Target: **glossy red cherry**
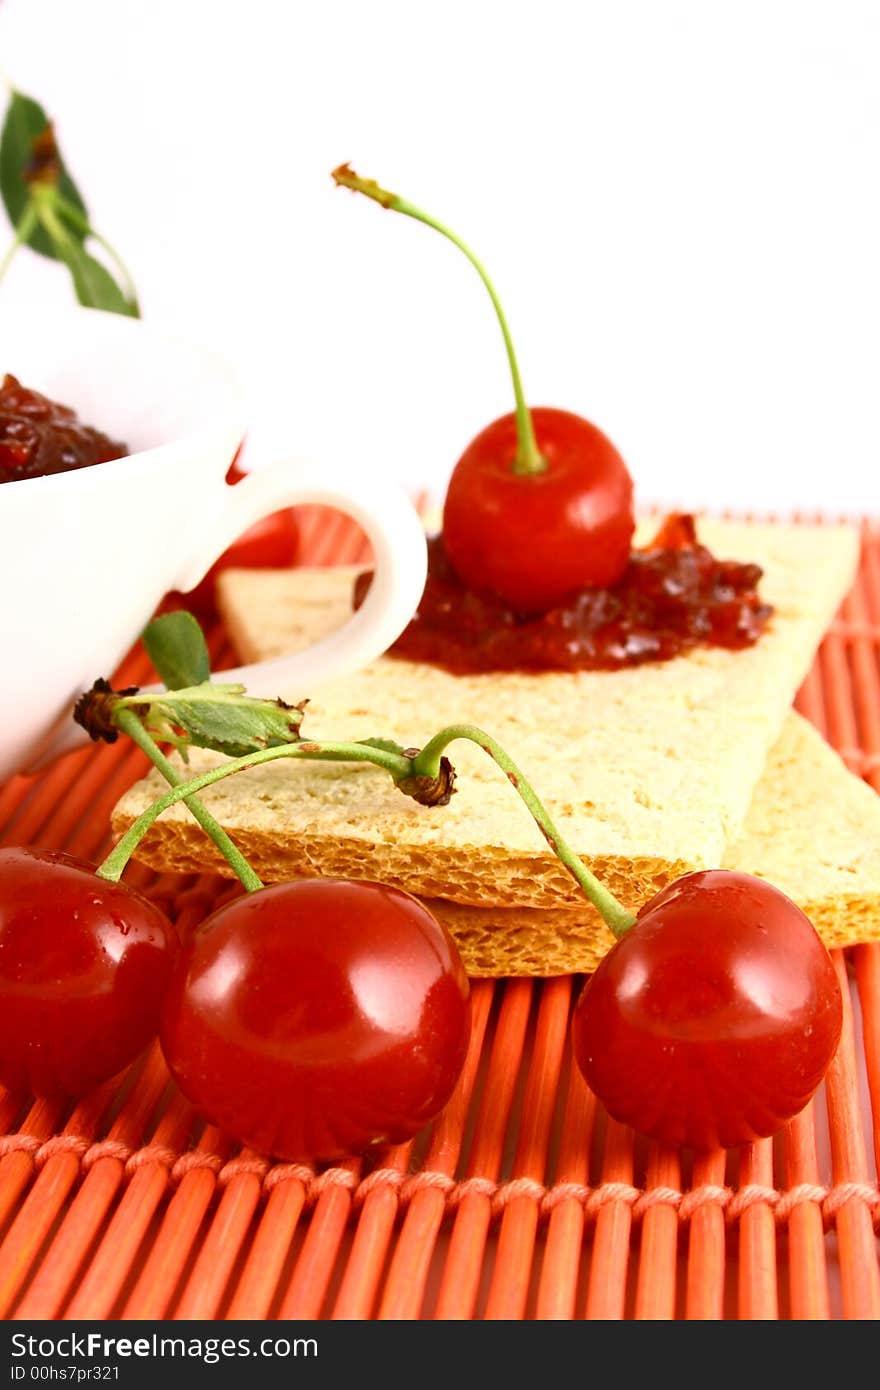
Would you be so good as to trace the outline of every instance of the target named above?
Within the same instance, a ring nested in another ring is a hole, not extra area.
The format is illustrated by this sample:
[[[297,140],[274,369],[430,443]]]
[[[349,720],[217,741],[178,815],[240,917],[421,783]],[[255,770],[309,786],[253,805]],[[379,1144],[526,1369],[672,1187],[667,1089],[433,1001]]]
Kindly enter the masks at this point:
[[[835,970],[825,946],[805,914],[776,887],[743,873],[718,870],[688,874],[652,898],[587,981],[574,1011],[572,1030],[573,1055],[589,1085],[614,1118],[668,1144],[705,1149],[718,1145],[730,1147],[775,1133],[809,1102],[835,1054],[842,1028],[842,1000]]]
[[[613,444],[592,423],[570,412],[547,407],[531,409],[527,406],[510,332],[497,294],[481,262],[454,232],[423,210],[343,165],[333,171],[334,182],[430,227],[454,243],[470,261],[487,290],[499,321],[511,374],[516,410],[491,424],[474,439],[456,465],[448,487],[443,516],[443,538],[447,557],[461,580],[474,591],[499,598],[520,614],[541,613],[558,606],[580,589],[609,586],[621,578],[628,562],[634,526],[633,487],[629,472]]]
[[[634,528],[633,483],[625,464],[611,441],[589,421],[567,411],[544,407],[530,410],[537,447],[546,464],[544,471],[521,473],[514,470],[518,444],[517,419],[513,413],[494,422],[475,438],[456,465],[448,486],[443,515],[443,542],[450,561],[462,580],[475,591],[493,593],[523,614],[548,610],[579,589],[610,585],[620,578],[628,562]]]
[[[80,1097],[133,1061],[158,1031],[159,1017],[178,944],[175,930],[166,915],[153,903],[124,885],[101,879],[90,865],[62,854],[25,848],[0,848],[0,1081],[11,1089],[48,1097]]]
[[[226,549],[195,588],[185,594],[174,593],[173,598],[203,620],[216,616],[216,581],[221,572],[230,568],[285,568],[296,563],[300,545],[300,530],[295,511],[291,508],[286,508],[259,520],[250,527]],[[234,485],[246,477],[246,472],[240,468],[237,455],[226,475],[227,484]]]
[[[161,1030],[162,1047],[176,1083],[199,1111],[241,1143],[287,1160],[331,1159],[385,1141],[401,1142],[415,1134],[443,1108],[453,1091],[466,1055],[470,1023],[468,982],[449,934],[421,904],[405,893],[373,883],[324,879],[274,885],[233,900],[207,919],[184,948],[173,977]]]

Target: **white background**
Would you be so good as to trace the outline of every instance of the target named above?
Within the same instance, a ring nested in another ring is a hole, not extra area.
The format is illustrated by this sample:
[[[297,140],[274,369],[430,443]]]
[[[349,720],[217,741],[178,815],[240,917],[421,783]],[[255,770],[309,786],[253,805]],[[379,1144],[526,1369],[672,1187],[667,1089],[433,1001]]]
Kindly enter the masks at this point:
[[[644,502],[880,513],[880,4],[855,0],[609,0],[605,3],[410,3],[302,0],[0,0],[0,67],[54,116],[61,145],[97,224],[130,263],[149,320],[212,341],[237,361],[252,390],[251,464],[276,452],[347,452],[417,488],[440,490],[469,437],[512,404],[502,345],[487,297],[466,260],[428,229],[333,187],[328,172],[344,160],[449,222],[487,263],[508,313],[530,402],[560,405],[590,417],[618,443]],[[24,252],[1,287],[0,303],[57,303],[71,293],[63,271]]]

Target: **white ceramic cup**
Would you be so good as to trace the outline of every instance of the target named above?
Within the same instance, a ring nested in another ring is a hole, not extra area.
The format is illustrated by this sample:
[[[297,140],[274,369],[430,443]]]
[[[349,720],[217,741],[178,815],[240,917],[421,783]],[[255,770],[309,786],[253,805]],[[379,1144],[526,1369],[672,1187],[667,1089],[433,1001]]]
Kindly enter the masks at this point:
[[[248,424],[242,392],[230,367],[204,348],[165,336],[139,320],[73,308],[51,316],[0,313],[0,370],[74,409],[81,419],[128,445],[128,456],[85,469],[0,484],[0,778],[32,769],[86,738],[71,718],[72,701],[99,676],[109,677],[168,590],[192,590],[227,546],[256,520],[291,504],[324,503],[347,512],[363,527],[372,545],[377,573],[365,603],[343,628],[304,652],[224,673],[224,679],[241,680],[253,694],[306,697],[315,684],[356,670],[387,649],[413,615],[423,588],[427,563],[423,529],[409,497],[365,457],[345,462],[285,459],[255,471],[232,487],[224,477]]]

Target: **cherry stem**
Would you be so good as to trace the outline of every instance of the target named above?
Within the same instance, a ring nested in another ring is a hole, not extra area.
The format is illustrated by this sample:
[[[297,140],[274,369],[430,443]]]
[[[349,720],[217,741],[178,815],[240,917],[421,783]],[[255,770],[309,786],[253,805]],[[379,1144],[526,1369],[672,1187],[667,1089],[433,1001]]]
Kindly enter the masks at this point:
[[[580,858],[561,836],[528,780],[498,742],[477,726],[464,724],[450,726],[435,735],[413,759],[413,771],[415,775],[438,776],[441,755],[449,744],[461,738],[475,743],[494,760],[517,791],[553,851],[597,910],[616,938],[622,937],[632,926],[636,919],[600,882],[586,867]]]
[[[292,744],[274,746],[227,761],[184,782],[169,763],[169,769],[177,780],[170,790],[154,802],[137,818],[118,842],[98,870],[100,876],[113,881],[118,881],[136,848],[159,815],[171,806],[183,800],[193,810],[190,800],[200,791],[216,782],[254,766],[286,757],[353,762],[368,761],[391,773],[396,781],[412,772],[412,760],[385,750],[354,743],[338,744],[308,741],[307,752]],[[230,840],[233,850],[254,880],[253,887],[258,888],[263,886]],[[200,803],[196,802],[200,812],[207,817],[227,840],[226,834]],[[121,726],[123,716],[121,712],[115,717]],[[224,848],[208,830],[218,847]],[[224,850],[224,856],[232,864],[230,857]]]
[[[26,205],[15,230],[13,239],[0,262],[0,281],[4,278],[16,252],[28,239],[37,226],[39,221],[38,212],[33,202],[29,201]]]
[[[453,725],[441,731],[414,757],[365,744],[309,741],[300,745],[288,744],[268,748],[225,762],[184,783],[170,764],[166,765],[177,781],[170,791],[155,801],[134,822],[98,870],[103,878],[118,880],[138,844],[161,813],[178,802],[184,800],[222,851],[223,847],[202,818],[202,814],[220,830],[203,806],[196,802],[200,816],[190,803],[193,795],[224,778],[254,766],[287,757],[324,761],[368,762],[388,772],[397,783],[415,776],[439,776],[441,755],[448,744],[460,738],[474,742],[493,758],[514,786],[550,846],[618,939],[633,925],[636,919],[592,874],[559,833],[528,780],[491,735],[473,725]],[[126,732],[149,739],[136,717],[123,711],[117,717],[121,727],[124,717]],[[224,854],[241,879],[241,874],[224,849]],[[158,769],[167,777],[164,768],[157,762]],[[129,727],[129,720],[137,727],[136,731]],[[235,854],[246,864],[233,845]]]
[[[255,891],[263,887],[262,882],[233,841],[201,802],[194,796],[184,796],[184,800],[191,813],[222,853],[247,891]],[[136,715],[129,709],[121,708],[116,711],[115,722],[145,753],[168,783],[175,788],[183,784],[185,780],[164,755]],[[121,867],[116,863],[117,845],[97,871],[101,877],[117,882],[130,856],[130,851],[123,856]]]
[[[452,242],[469,260],[479,275],[491,299],[502,332],[513,383],[518,446],[512,469],[517,474],[538,474],[547,471],[547,462],[538,449],[531,413],[526,403],[513,343],[505,316],[496,292],[483,265],[473,252],[451,229],[408,201],[382,188],[374,181],[361,178],[347,165],[341,165],[331,174],[337,184],[364,195],[379,203],[384,208],[404,214],[432,228]]]

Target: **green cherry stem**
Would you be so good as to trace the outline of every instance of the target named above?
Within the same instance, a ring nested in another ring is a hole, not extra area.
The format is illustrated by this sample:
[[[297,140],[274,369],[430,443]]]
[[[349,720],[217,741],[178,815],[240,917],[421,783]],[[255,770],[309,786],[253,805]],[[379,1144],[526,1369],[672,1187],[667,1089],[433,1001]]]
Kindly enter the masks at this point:
[[[56,206],[54,184],[34,184],[31,188],[31,198],[40,222],[57,249],[69,245],[74,239],[70,230],[61,219]]]
[[[461,738],[476,744],[493,759],[517,791],[553,851],[600,914],[614,935],[620,939],[637,919],[594,876],[560,834],[528,780],[497,741],[476,725],[462,724],[447,727],[434,736],[413,759],[413,770],[416,775],[437,776],[441,755],[449,744]]]
[[[0,261],[0,281],[4,278],[16,252],[25,243],[37,226],[39,221],[39,214],[33,202],[28,201],[17,226],[11,243]]]
[[[247,891],[259,890],[264,885],[238,848],[212,815],[195,796],[183,797],[190,812],[222,853]],[[176,788],[185,780],[164,755],[133,712],[125,708],[117,710],[116,723],[145,753],[168,783]],[[113,858],[114,850],[98,872],[102,877],[118,879],[119,874],[106,872],[107,863]]]
[[[380,187],[375,181],[361,178],[346,164],[334,169],[332,176],[337,185],[362,194],[389,210],[395,211],[421,222],[435,230],[458,247],[475,268],[489,295],[496,313],[503,337],[513,383],[518,444],[516,457],[512,466],[516,474],[538,474],[546,471],[548,464],[538,449],[531,413],[526,403],[517,361],[508,324],[496,292],[482,263],[465,243],[447,226],[403,198]]]
[[[309,742],[303,746],[291,744],[270,747],[227,761],[184,782],[171,764],[167,765],[176,782],[169,791],[152,803],[133,823],[111,851],[97,871],[100,876],[111,881],[118,881],[135,849],[159,815],[171,806],[183,800],[192,809],[190,801],[198,792],[223,779],[252,767],[286,757],[354,762],[367,761],[391,773],[396,782],[411,773],[412,763],[409,758],[379,749],[355,743],[340,744]],[[116,717],[117,723],[134,737],[133,726],[138,725],[139,735],[152,742],[135,716],[121,712]],[[200,822],[228,860],[232,862],[210,827],[197,815]],[[226,839],[225,832],[197,801],[200,811]],[[258,888],[263,886],[252,870],[247,867],[255,882],[244,887]],[[161,773],[166,776],[164,769],[157,764]],[[244,882],[240,872],[236,869],[237,876]],[[244,863],[243,856],[232,846]],[[138,738],[141,748],[145,744]]]
[[[304,759],[371,763],[389,773],[397,785],[418,777],[439,777],[443,750],[458,738],[471,741],[492,757],[514,787],[552,849],[617,938],[623,935],[637,919],[600,883],[561,836],[528,780],[499,744],[481,728],[464,724],[447,727],[435,736],[414,757],[366,744],[310,741],[267,748],[221,764],[184,783],[169,763],[169,770],[179,781],[141,814],[117,844],[98,871],[103,878],[118,881],[137,845],[163,811],[182,800],[194,811],[190,799],[201,790],[230,775],[261,764],[288,757]],[[134,737],[149,739],[135,715],[122,711],[116,722]],[[209,826],[196,815],[220,849],[226,853]],[[211,820],[207,812],[196,802],[199,810]]]

